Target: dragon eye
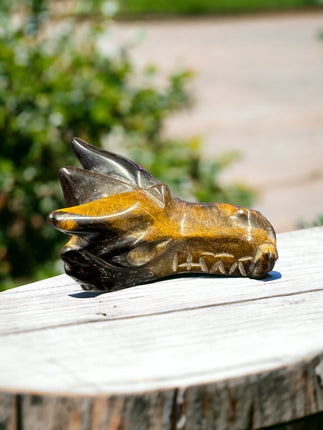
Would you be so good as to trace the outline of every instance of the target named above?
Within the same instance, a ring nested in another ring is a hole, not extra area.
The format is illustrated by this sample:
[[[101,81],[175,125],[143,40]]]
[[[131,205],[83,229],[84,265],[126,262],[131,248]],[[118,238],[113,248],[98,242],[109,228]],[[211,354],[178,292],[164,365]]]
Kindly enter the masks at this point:
[[[276,240],[275,232],[269,221],[258,212],[253,210],[241,208],[234,212],[234,213],[230,218],[234,221],[237,226],[242,227],[250,227],[257,228],[263,230],[267,233],[269,238],[274,241]]]
[[[249,210],[246,214],[246,211],[244,209],[241,209],[237,210],[234,214],[234,216],[236,216],[240,218],[241,219],[247,219],[249,214]]]
[[[233,220],[234,220],[235,223],[242,227],[244,227],[250,224],[250,214],[249,210],[240,209],[236,211],[235,210],[234,214],[229,217]]]

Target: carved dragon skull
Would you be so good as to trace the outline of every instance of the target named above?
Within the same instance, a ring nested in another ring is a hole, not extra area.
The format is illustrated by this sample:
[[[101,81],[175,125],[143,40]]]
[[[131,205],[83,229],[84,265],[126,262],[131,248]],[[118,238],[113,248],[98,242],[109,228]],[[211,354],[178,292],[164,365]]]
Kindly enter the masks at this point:
[[[121,156],[95,147],[75,137],[72,142],[72,147],[84,168],[63,167],[59,174],[67,208],[51,212],[48,217],[49,224],[72,237],[60,252],[65,265],[66,273],[80,282],[85,290],[113,291],[176,274],[194,273],[233,276],[263,277],[272,269],[278,256],[274,229],[268,221],[257,211],[223,203],[191,203],[172,196],[168,186],[155,179],[144,168]]]

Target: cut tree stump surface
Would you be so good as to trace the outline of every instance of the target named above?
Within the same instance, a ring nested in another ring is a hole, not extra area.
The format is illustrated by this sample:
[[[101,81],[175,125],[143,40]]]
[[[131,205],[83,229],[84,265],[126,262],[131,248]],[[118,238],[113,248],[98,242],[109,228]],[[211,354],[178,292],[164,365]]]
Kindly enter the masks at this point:
[[[278,234],[279,259],[273,272],[264,280],[202,276],[174,278],[104,294],[86,292],[68,276],[63,275],[0,293],[0,428],[10,429],[141,429],[181,429],[190,430],[255,429],[284,423],[323,412],[323,227]]]

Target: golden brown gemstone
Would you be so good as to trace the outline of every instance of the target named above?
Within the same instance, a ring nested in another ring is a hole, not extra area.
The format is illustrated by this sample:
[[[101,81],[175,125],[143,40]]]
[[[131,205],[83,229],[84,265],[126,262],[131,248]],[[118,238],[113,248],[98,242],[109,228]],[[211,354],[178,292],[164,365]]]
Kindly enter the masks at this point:
[[[257,211],[223,203],[190,203],[172,196],[168,186],[156,180],[142,167],[124,157],[95,147],[75,137],[72,142],[73,149],[84,168],[65,167],[60,170],[60,179],[66,203],[69,207],[51,212],[48,218],[49,223],[57,229],[71,235],[71,240],[61,249],[61,256],[64,261],[66,273],[81,283],[84,289],[111,291],[124,288],[176,274],[195,273],[216,275],[262,277],[271,271],[278,257],[275,232],[269,221]]]

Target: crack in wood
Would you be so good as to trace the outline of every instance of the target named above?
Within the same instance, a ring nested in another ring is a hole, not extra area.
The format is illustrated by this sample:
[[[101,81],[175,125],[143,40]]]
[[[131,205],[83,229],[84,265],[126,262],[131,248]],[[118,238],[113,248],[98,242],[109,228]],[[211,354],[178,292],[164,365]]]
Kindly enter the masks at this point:
[[[233,301],[195,306],[184,308],[179,308],[163,311],[146,313],[135,315],[131,315],[114,318],[105,317],[82,321],[80,322],[66,323],[58,325],[50,325],[43,327],[32,328],[23,330],[10,330],[0,335],[0,338],[5,336],[26,333],[44,331],[49,329],[73,326],[79,326],[85,324],[102,323],[106,323],[114,321],[118,321],[156,316],[165,315],[180,312],[187,312],[204,309],[236,305],[255,302],[283,297],[288,297],[300,295],[306,295],[310,293],[318,293],[323,291],[323,288],[322,288],[303,291],[299,291],[285,294],[280,294]]]
[[[16,429],[19,430],[24,430],[23,421],[23,395],[18,393],[15,397],[15,401],[16,419]]]

